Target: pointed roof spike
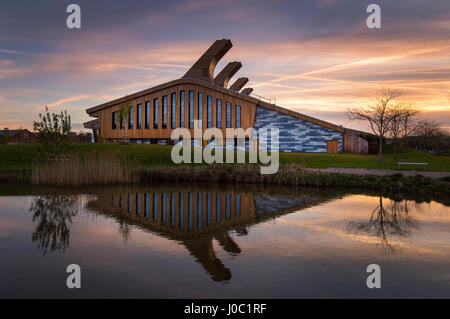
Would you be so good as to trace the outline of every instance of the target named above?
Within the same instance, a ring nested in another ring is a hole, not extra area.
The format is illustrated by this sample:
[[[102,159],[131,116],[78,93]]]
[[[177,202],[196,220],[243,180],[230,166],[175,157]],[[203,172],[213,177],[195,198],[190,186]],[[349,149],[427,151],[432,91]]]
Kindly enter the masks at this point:
[[[208,49],[194,64],[182,78],[191,78],[203,80],[209,82],[213,82],[215,68],[217,64],[230,49],[231,49],[232,45],[231,41],[228,39],[224,39],[220,40],[216,40]]]
[[[241,62],[235,61],[227,64],[217,76],[215,77],[214,82],[215,84],[226,88],[228,85],[229,80],[237,73],[242,66]]]
[[[249,80],[249,79],[245,77],[240,77],[242,78],[239,78],[231,85],[229,89],[234,91],[238,92],[246,85]]]
[[[241,93],[246,95],[250,95],[253,91],[253,88],[246,88],[244,89],[239,93]]]

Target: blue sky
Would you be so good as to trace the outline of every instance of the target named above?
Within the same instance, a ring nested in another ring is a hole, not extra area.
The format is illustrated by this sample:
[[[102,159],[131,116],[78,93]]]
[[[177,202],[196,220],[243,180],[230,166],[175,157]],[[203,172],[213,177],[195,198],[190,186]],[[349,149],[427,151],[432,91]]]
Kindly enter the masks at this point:
[[[229,61],[240,60],[244,66],[236,76],[248,76],[256,94],[276,100],[278,105],[350,127],[365,128],[362,124],[348,122],[345,115],[346,108],[370,103],[382,87],[399,88],[405,93],[403,98],[413,103],[422,110],[421,117],[435,119],[450,128],[450,2],[433,0],[363,1],[326,0],[302,1],[211,0],[169,1],[56,0],[40,1],[23,0],[17,1],[3,0],[0,5],[0,128],[31,127],[33,121],[46,104],[53,111],[67,109],[71,115],[75,130],[81,128],[81,123],[89,120],[85,109],[121,96],[181,77],[215,39],[230,38],[234,46],[217,67],[216,72]],[[66,27],[66,6],[71,3],[79,4],[82,11],[82,29],[72,31]],[[382,12],[382,28],[369,30],[366,25],[366,6],[371,3],[380,4]]]

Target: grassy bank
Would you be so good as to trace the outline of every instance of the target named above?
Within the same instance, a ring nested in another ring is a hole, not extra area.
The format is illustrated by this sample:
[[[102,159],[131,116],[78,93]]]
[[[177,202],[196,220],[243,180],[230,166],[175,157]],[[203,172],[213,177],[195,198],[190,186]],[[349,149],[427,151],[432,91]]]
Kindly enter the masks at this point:
[[[377,155],[364,155],[348,153],[331,154],[325,153],[280,153],[280,164],[300,164],[307,168],[325,168],[332,167],[355,168],[382,169],[398,169],[392,154],[388,153],[384,155],[383,162],[379,163]],[[98,152],[109,152],[113,151],[134,158],[137,165],[141,167],[166,166],[175,166],[171,160],[171,147],[162,145],[139,145],[95,144],[76,144],[72,146],[72,152],[76,154],[81,154],[93,151]],[[38,155],[38,151],[39,145],[0,145],[0,173],[27,171],[31,172],[32,165],[34,160]],[[439,171],[450,172],[450,157],[433,155],[417,151],[410,151],[404,154],[399,154],[398,161],[413,162],[428,162],[428,171]],[[421,169],[421,166],[415,169]]]
[[[368,175],[362,176],[320,172],[303,169],[306,168],[346,167],[395,169],[396,165],[391,154],[387,154],[383,163],[379,163],[375,155],[343,154],[280,154],[281,165],[278,173],[271,175],[261,175],[259,166],[252,164],[174,165],[170,159],[171,147],[158,145],[77,144],[72,147],[72,152],[58,160],[45,160],[35,161],[38,156],[38,145],[0,145],[0,181],[25,183],[39,185],[68,186],[72,187],[116,184],[147,183],[162,181],[223,183],[334,187],[356,187],[403,194],[427,195],[450,198],[450,178],[432,179],[421,176],[405,177],[400,173],[389,176],[378,176]],[[450,171],[450,158],[417,152],[408,152],[403,161],[428,162],[432,171]]]

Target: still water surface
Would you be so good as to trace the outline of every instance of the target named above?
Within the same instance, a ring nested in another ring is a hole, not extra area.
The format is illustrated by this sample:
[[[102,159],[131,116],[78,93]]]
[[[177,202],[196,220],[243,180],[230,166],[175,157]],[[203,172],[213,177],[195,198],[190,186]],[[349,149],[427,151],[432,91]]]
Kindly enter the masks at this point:
[[[377,195],[334,190],[279,188],[225,187],[202,185],[159,185],[153,186],[94,188],[71,193],[48,189],[20,191],[2,188],[0,198],[0,297],[63,297],[188,298],[259,298],[362,297],[450,297],[450,209],[437,202],[423,203],[402,199],[394,200]],[[66,286],[66,266],[77,263],[82,269],[82,289],[69,290]],[[382,268],[381,289],[368,289],[366,285],[366,266],[377,263]]]

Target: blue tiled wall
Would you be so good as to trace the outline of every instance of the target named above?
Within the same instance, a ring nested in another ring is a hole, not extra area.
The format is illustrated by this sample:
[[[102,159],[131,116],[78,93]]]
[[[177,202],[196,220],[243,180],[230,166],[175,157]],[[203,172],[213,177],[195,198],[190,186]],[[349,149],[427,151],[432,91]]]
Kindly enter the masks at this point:
[[[258,106],[256,112],[254,126],[257,131],[263,128],[267,129],[268,140],[270,146],[270,129],[275,128],[279,128],[279,152],[327,152],[327,140],[339,140],[339,152],[342,152],[343,142],[343,134],[334,130],[299,119],[264,107]],[[259,145],[263,147],[261,136],[259,136]],[[269,145],[268,150],[271,150]]]

